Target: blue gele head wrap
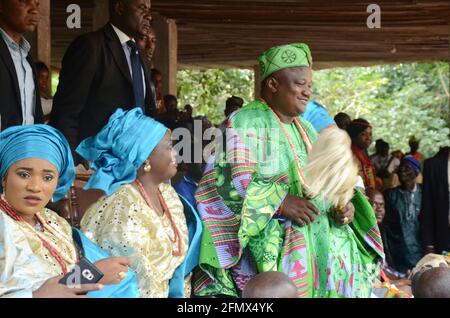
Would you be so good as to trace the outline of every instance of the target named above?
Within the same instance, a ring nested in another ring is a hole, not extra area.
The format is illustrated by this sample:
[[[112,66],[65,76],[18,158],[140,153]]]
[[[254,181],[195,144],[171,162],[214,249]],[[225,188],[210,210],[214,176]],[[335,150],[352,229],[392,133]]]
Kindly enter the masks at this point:
[[[312,124],[316,131],[320,133],[324,129],[331,126],[336,124],[333,118],[330,117],[325,107],[317,102],[313,101],[309,101],[306,106],[306,111],[301,116]]]
[[[58,201],[64,198],[72,185],[75,178],[75,169],[70,147],[65,137],[57,130],[51,126],[38,124],[40,125],[22,126],[16,126],[8,128],[0,134],[0,172],[2,179],[10,167],[17,162],[25,159],[34,158],[38,158],[46,160],[56,167],[59,175],[57,187],[53,195],[53,200]],[[4,191],[0,184],[0,192]]]
[[[418,175],[421,171],[421,164],[415,157],[411,155],[406,155],[402,160],[402,162],[405,162],[409,164],[415,171]]]
[[[85,189],[101,189],[109,196],[114,192],[122,185],[133,182],[136,178],[138,169],[140,168],[163,138],[168,129],[162,124],[149,117],[145,116],[140,108],[135,108],[129,111],[119,109],[111,116],[107,124],[96,136],[85,139],[76,149],[77,153],[87,160],[91,163],[91,168],[95,171],[84,188]]]

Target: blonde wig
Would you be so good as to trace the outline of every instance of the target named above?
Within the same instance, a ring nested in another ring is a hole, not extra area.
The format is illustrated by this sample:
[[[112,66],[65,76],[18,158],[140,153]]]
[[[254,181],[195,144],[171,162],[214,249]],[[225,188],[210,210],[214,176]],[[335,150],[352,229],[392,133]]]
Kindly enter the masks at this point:
[[[354,194],[354,189],[357,183],[358,169],[358,165],[351,150],[351,140],[346,131],[333,126],[322,131],[319,136],[318,140],[314,143],[311,151],[308,156],[308,162],[304,169],[306,179],[313,196],[322,195],[337,208],[341,209],[350,201]]]

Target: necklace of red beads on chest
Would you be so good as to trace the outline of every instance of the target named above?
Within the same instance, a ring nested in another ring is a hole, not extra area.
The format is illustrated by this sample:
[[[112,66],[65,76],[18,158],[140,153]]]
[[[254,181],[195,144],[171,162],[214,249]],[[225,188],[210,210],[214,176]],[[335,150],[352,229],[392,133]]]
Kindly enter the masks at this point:
[[[181,256],[182,246],[181,236],[171,213],[166,203],[164,198],[158,189],[157,196],[158,194],[158,199],[160,203],[164,213],[168,218],[171,224],[172,229],[175,235],[174,239],[167,235],[169,239],[173,244],[177,243],[177,249],[172,251],[172,256]],[[135,183],[141,195],[144,199],[149,207],[157,211],[156,207],[152,203],[142,183],[139,179],[135,179]]]

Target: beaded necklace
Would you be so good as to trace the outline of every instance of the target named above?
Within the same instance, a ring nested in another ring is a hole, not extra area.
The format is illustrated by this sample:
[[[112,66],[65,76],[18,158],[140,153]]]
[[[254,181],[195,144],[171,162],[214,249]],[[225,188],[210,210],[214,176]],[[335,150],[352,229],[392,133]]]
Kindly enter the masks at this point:
[[[366,154],[356,146],[352,144],[351,147],[353,153],[358,160],[360,162],[364,180],[364,184],[368,187],[372,187],[372,188],[376,186],[374,176],[375,176],[373,169],[373,165],[372,163]],[[370,174],[374,177],[373,178],[370,177],[368,172],[373,172]]]
[[[279,117],[273,109],[270,106],[268,107],[275,117],[289,144],[296,163],[297,171],[303,190],[305,197],[310,197],[312,192],[307,184],[306,179],[304,175],[303,170],[301,167],[299,158],[295,150],[294,144],[289,133],[285,128]],[[312,147],[312,143],[306,131],[297,118],[294,118],[293,122],[294,122],[297,128],[301,135],[302,139],[306,146],[307,153],[309,153]],[[262,101],[267,105],[269,105],[263,99]]]
[[[44,246],[49,252],[56,260],[59,264],[64,274],[68,274],[66,262],[70,264],[75,264],[78,260],[76,251],[74,247],[66,237],[50,224],[46,221],[37,213],[35,216],[38,222],[42,224],[42,226],[52,234],[63,242],[69,250],[71,255],[68,257],[62,255],[54,244],[46,239],[40,232],[36,231],[36,229],[23,219],[23,217],[18,214],[14,210],[3,198],[0,198],[0,208],[10,217],[14,220],[22,223],[34,232],[39,238],[42,242]]]
[[[180,234],[166,203],[160,191],[158,189],[157,196],[158,194],[158,199],[163,209],[163,211],[167,216],[171,224],[172,229],[176,237],[173,239],[166,233],[169,240],[173,243],[177,243],[177,250],[174,250],[172,245],[172,255],[177,257],[181,256],[182,247],[182,243]],[[157,209],[153,205],[147,193],[146,192],[142,183],[139,179],[135,179],[135,183],[141,195],[144,199],[149,207],[157,211]]]

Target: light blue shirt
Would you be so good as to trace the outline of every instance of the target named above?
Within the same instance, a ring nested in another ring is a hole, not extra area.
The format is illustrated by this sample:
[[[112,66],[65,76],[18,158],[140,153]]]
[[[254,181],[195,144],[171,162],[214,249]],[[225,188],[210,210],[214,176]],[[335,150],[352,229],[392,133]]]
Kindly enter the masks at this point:
[[[127,35],[122,31],[115,26],[111,24],[114,30],[119,38],[120,41],[127,60],[131,76],[133,76],[133,74],[131,64],[131,47],[126,43],[130,40],[135,41]],[[146,95],[146,87],[145,82],[146,82],[143,68],[141,66],[142,77],[144,81],[143,90],[144,88],[144,98]]]
[[[15,67],[19,86],[21,105],[23,121],[22,125],[34,125],[34,119],[35,105],[36,99],[35,84],[33,74],[33,70],[27,59],[31,46],[27,40],[23,36],[19,46],[3,29],[0,28],[0,33],[6,43]]]
[[[314,101],[311,101],[307,104],[305,113],[302,114],[302,117],[309,121],[313,126],[316,130],[319,133],[324,129],[333,125],[336,125],[335,121],[329,115],[325,107],[322,105]]]

